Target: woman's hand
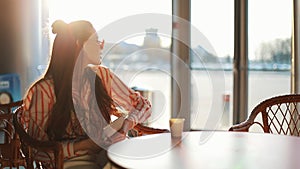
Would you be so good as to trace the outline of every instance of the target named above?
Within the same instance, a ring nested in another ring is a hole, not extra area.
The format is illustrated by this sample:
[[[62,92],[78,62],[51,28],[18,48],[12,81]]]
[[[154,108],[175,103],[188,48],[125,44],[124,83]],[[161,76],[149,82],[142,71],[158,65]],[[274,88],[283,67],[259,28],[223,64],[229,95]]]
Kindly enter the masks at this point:
[[[134,122],[130,120],[126,119],[125,119],[123,123],[122,128],[119,130],[122,131],[125,133],[126,133],[130,130],[134,128]]]
[[[113,136],[107,137],[107,144],[113,144],[120,141],[124,140],[126,138],[126,134],[122,129],[120,130],[112,135]]]
[[[135,109],[140,109],[142,106],[147,105],[147,107],[151,108],[151,104],[148,99],[143,97],[139,92],[135,92],[130,95],[129,96],[131,99],[132,103],[131,103],[133,107],[137,108]]]

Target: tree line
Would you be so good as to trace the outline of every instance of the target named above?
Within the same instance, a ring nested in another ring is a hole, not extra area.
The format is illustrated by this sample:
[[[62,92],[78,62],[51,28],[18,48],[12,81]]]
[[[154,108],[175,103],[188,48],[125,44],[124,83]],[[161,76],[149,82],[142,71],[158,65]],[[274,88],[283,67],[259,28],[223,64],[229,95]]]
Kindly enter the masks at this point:
[[[259,47],[255,52],[255,56],[256,60],[261,62],[268,63],[273,63],[290,64],[291,58],[291,39],[289,38],[285,39],[276,39],[272,41],[268,42],[261,43],[261,44]]]

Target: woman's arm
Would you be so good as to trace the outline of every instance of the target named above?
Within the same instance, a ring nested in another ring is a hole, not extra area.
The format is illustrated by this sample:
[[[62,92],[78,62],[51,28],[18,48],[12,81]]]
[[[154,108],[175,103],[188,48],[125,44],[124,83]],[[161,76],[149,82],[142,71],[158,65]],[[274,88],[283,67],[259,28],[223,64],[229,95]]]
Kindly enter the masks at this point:
[[[122,129],[126,130],[130,129],[136,125],[136,124],[145,122],[150,116],[152,112],[151,105],[151,103],[144,97],[138,92],[137,92],[130,88],[116,75],[107,68],[102,66],[98,66],[96,70],[97,70],[97,75],[99,76],[103,83],[108,93],[117,105],[122,107],[122,109],[125,109],[128,113],[127,121],[124,124],[124,128]]]
[[[108,93],[116,104],[118,106],[127,111],[128,115],[126,119],[123,124],[121,129],[113,135],[108,138],[108,142],[113,143],[122,140],[126,138],[126,133],[136,125],[145,121],[150,117],[152,111],[151,107],[151,103],[139,93],[130,88],[116,75],[107,68],[102,66],[98,66],[97,73],[101,80]]]
[[[124,122],[122,129],[125,133],[134,127],[136,124],[145,122],[150,116],[152,112],[151,105],[147,98],[143,97],[140,93],[135,91],[124,84],[124,82],[111,72],[111,94],[114,101],[124,109],[129,112],[128,113],[128,117]]]

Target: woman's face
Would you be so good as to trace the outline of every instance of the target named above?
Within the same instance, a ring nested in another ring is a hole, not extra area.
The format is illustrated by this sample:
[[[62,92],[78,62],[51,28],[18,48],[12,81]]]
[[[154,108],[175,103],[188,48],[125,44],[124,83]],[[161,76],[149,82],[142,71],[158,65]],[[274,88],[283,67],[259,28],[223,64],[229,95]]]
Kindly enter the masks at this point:
[[[104,41],[100,42],[98,39],[98,38],[97,34],[95,30],[92,30],[92,36],[84,43],[83,48],[85,55],[86,53],[86,58],[89,63],[89,64],[93,64],[98,65],[96,64],[101,64],[102,59],[101,54],[102,56],[102,50],[104,45]]]

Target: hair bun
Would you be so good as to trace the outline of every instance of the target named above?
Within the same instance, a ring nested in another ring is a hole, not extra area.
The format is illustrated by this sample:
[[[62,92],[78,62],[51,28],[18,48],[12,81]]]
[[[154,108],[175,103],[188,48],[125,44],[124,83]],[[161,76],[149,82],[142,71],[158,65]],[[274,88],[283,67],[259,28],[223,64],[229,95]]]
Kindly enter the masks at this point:
[[[52,27],[52,33],[56,34],[64,31],[68,28],[67,27],[68,24],[61,20],[57,20],[53,22]]]

